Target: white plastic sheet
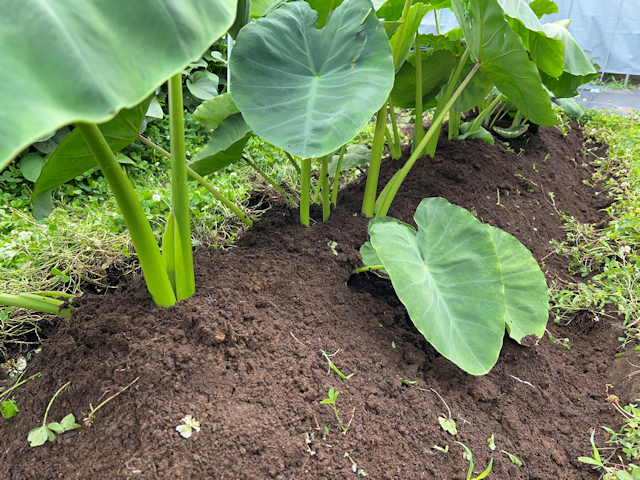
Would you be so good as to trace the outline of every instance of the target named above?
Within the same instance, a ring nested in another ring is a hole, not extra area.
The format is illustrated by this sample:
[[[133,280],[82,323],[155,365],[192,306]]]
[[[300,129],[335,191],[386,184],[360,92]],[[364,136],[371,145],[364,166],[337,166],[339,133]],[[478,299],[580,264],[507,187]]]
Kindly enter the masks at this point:
[[[640,75],[640,0],[556,0],[559,10],[559,14],[545,15],[541,20],[544,24],[568,18],[572,19],[569,31],[594,63],[599,64],[601,72]],[[440,26],[442,33],[459,26],[451,10],[439,11]],[[434,13],[430,11],[425,17],[420,28],[420,33],[436,33]]]

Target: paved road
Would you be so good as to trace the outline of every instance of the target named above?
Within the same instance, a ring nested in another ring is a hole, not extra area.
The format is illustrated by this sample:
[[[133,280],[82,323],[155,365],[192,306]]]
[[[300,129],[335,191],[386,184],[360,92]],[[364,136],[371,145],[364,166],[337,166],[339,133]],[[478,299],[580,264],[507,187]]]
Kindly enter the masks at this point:
[[[626,114],[633,110],[640,110],[640,89],[611,90],[593,89],[583,89],[580,93],[580,97],[575,99],[586,109],[593,108],[611,110],[622,114]]]

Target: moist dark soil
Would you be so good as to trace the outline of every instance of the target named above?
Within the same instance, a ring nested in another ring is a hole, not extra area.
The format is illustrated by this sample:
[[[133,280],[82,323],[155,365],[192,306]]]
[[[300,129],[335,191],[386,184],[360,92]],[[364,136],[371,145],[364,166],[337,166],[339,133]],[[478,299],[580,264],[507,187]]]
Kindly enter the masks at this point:
[[[14,392],[21,413],[13,419],[0,421],[0,479],[79,479],[350,479],[366,473],[372,479],[464,479],[469,465],[459,441],[471,448],[477,476],[493,457],[492,479],[596,479],[600,475],[576,459],[590,453],[589,436],[595,427],[597,442],[605,441],[598,425],[617,426],[620,420],[606,400],[608,390],[621,396],[637,393],[625,382],[624,365],[614,362],[621,322],[582,315],[567,326],[548,323],[553,338],[569,338],[570,350],[544,337],[533,347],[523,347],[506,337],[499,361],[489,374],[476,377],[465,373],[437,353],[415,329],[389,282],[370,274],[350,275],[351,269],[362,266],[358,249],[367,239],[367,219],[360,214],[365,178],[343,189],[329,221],[323,223],[317,208],[311,228],[300,227],[297,212],[278,202],[228,251],[200,249],[195,255],[197,293],[168,310],[153,305],[141,276],[125,276],[114,294],[87,294],[73,302],[78,309],[44,340],[42,352],[31,361],[28,372],[42,374]],[[479,219],[510,232],[523,242],[542,265],[550,285],[557,277],[570,281],[566,262],[549,242],[564,239],[559,210],[584,222],[604,222],[605,194],[585,185],[595,153],[585,150],[582,130],[574,124],[565,137],[558,128],[548,127],[510,143],[511,152],[498,138],[494,147],[479,141],[450,141],[443,135],[435,158],[421,158],[401,188],[389,214],[408,223],[422,198],[440,196],[475,213]],[[70,412],[80,420],[89,410],[139,377],[136,384],[98,410],[93,425],[66,433],[47,445],[32,449],[26,440],[29,430],[39,425],[52,394],[67,381],[72,383],[54,402],[48,421],[57,421]],[[186,414],[200,422],[200,430],[186,440],[175,430]],[[330,405],[321,403],[332,387],[340,392],[336,405],[342,424],[349,429],[343,432]],[[447,416],[446,402],[458,427],[455,437],[441,429],[438,417]],[[384,161],[381,184],[385,183],[404,161]],[[322,351],[335,355],[331,359],[348,380],[331,371]],[[517,456],[524,465],[518,468],[502,450]],[[487,440],[494,435],[496,449],[491,451]]]

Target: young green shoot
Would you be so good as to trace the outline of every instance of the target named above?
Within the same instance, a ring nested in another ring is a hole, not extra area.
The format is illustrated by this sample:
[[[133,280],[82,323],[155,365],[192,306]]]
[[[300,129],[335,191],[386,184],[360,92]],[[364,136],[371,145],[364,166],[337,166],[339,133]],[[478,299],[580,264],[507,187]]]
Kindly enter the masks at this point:
[[[351,418],[348,423],[345,427],[341,420],[336,406],[336,402],[340,392],[331,388],[328,393],[328,397],[320,402],[322,404],[331,404],[337,420],[339,425],[343,431],[343,435],[347,435],[346,434],[354,417],[355,407],[353,411]]]
[[[47,417],[54,400],[71,382],[67,382],[52,397],[46,409],[42,425],[30,431],[27,438],[31,447],[40,446],[45,444],[47,440],[52,442],[56,439],[56,434],[61,434],[67,431],[79,428],[82,426],[76,423],[75,422],[75,418],[73,414],[68,414],[62,419],[60,423],[54,422],[47,425]]]
[[[493,433],[489,439],[487,439],[487,440],[489,447],[492,451],[495,451],[496,448],[494,435]]]
[[[132,382],[122,389],[104,401],[94,408],[92,404],[89,404],[90,408],[90,412],[88,414],[84,414],[83,423],[86,427],[90,427],[94,421],[96,412],[102,407],[110,401],[122,393],[129,388],[136,382],[138,381],[139,377],[138,377],[132,381]]]
[[[593,465],[595,470],[603,469],[608,472],[608,470],[603,461],[600,455],[598,448],[596,447],[594,437],[595,433],[595,429],[591,433],[590,441],[593,451],[592,457],[582,457],[582,456],[578,458],[579,461],[590,465]]]
[[[430,448],[432,448],[439,451],[443,453],[448,453],[449,449],[449,445],[445,445],[445,447],[444,448],[439,446],[440,445],[435,445]]]
[[[405,379],[399,375],[397,375],[398,380],[404,385],[415,386],[416,388],[419,384],[419,382],[418,380],[414,381],[406,379]],[[423,390],[425,389],[421,389],[419,390]]]
[[[440,399],[443,403],[447,409],[448,413],[448,418],[443,415],[438,417],[439,422],[443,430],[455,436],[457,432],[456,424],[452,417],[450,408],[438,392],[431,388],[431,391],[435,393]]]
[[[463,455],[463,457],[470,462],[469,469],[467,475],[466,480],[479,480],[483,479],[488,476],[491,471],[492,466],[493,462],[493,458],[491,458],[488,466],[479,476],[472,478],[473,471],[474,465],[472,452],[466,445],[461,442],[456,442],[464,448],[465,452]]]
[[[355,269],[350,272],[353,276],[355,274],[362,273],[372,271],[384,270],[384,265],[375,265],[373,266],[368,266],[362,267]]]
[[[523,465],[522,461],[519,458],[512,454],[504,450],[501,450],[501,452],[507,455],[511,461],[513,463],[517,466],[520,467],[524,466]]]
[[[358,467],[356,463],[350,456],[348,452],[345,452],[344,457],[349,459],[352,465],[352,469],[353,473],[357,473],[358,478],[359,477],[366,477],[369,475],[362,468],[358,469]]]
[[[352,373],[348,375],[343,374],[335,365],[329,357],[335,356],[340,350],[339,348],[337,351],[332,354],[328,354],[323,350],[321,350],[322,354],[325,358],[329,364],[329,368],[326,375],[330,374],[332,369],[342,378],[346,380],[350,379],[356,373]],[[336,398],[338,393],[336,392]]]
[[[568,338],[557,338],[553,337],[551,333],[547,330],[546,330],[549,339],[552,343],[563,346],[565,349],[569,350],[570,348],[570,339]]]
[[[640,455],[640,410],[636,404],[631,404],[621,407],[616,396],[609,394],[607,401],[612,404],[624,417],[624,422],[619,433],[607,427],[602,427],[608,435],[607,443],[611,446],[604,448],[614,452],[604,460],[595,444],[595,430],[593,430],[590,439],[593,452],[592,457],[579,457],[579,461],[593,466],[594,469],[604,471],[602,478],[628,480],[640,478],[640,467],[633,463]],[[618,454],[616,462],[611,459],[621,450],[624,456]]]

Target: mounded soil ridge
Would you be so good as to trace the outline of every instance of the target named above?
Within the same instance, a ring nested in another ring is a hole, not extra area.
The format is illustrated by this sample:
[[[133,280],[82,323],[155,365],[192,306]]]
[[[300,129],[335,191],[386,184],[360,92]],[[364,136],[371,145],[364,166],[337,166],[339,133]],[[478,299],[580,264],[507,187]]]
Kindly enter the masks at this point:
[[[197,293],[167,310],[153,305],[141,276],[124,277],[115,293],[101,296],[87,293],[73,303],[77,310],[43,341],[43,349],[30,363],[28,373],[42,376],[17,389],[14,396],[22,412],[14,419],[0,421],[0,478],[161,479],[358,479],[352,463],[373,479],[465,479],[468,465],[458,440],[472,449],[476,476],[494,459],[491,479],[597,479],[599,474],[576,459],[590,454],[589,435],[602,424],[617,425],[617,416],[606,400],[605,385],[619,372],[613,360],[620,324],[583,317],[563,327],[550,322],[548,329],[555,338],[570,338],[570,350],[543,338],[533,347],[522,347],[507,337],[497,365],[487,376],[470,376],[438,354],[414,328],[390,283],[371,274],[350,275],[351,270],[362,265],[358,250],[366,240],[367,219],[359,214],[365,178],[342,190],[329,222],[321,222],[321,210],[312,210],[312,227],[300,227],[297,212],[278,202],[229,250],[199,249],[195,255]],[[511,151],[498,139],[494,147],[479,141],[448,141],[443,133],[436,156],[419,160],[400,190],[388,214],[409,223],[421,199],[440,196],[475,213],[480,220],[508,231],[524,243],[542,265],[549,283],[558,277],[568,280],[567,260],[557,255],[550,239],[564,239],[559,210],[588,223],[604,221],[605,195],[585,185],[595,153],[586,149],[581,129],[574,123],[565,138],[559,128],[549,127],[510,144]],[[57,421],[70,412],[80,420],[89,410],[139,377],[137,383],[99,410],[92,426],[71,431],[42,447],[29,448],[27,433],[40,424],[49,399],[61,385],[72,382],[54,402],[47,421]],[[186,440],[175,430],[186,414],[200,422],[200,430]],[[321,404],[331,387],[340,392],[336,405],[346,433],[340,428],[331,405]],[[447,403],[459,432],[454,436],[442,430],[437,417],[447,415]],[[383,162],[381,185],[400,167],[408,153],[401,160]],[[342,373],[353,376],[345,380],[330,369],[324,351]],[[501,450],[517,455],[524,465],[518,468]],[[497,448],[492,451],[487,441],[493,434]],[[443,454],[433,446],[450,449]]]

